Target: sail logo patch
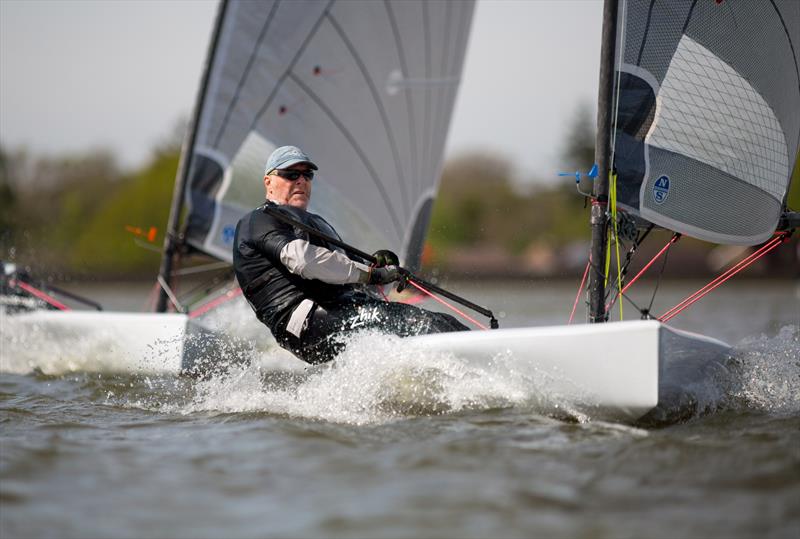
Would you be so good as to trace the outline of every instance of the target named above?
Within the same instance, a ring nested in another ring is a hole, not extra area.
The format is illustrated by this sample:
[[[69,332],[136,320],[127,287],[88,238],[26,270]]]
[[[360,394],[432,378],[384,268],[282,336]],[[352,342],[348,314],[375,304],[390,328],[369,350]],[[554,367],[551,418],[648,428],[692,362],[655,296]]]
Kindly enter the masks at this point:
[[[661,175],[655,182],[652,189],[652,193],[653,199],[656,204],[663,204],[667,198],[669,193],[670,185],[670,181],[667,175]]]
[[[222,235],[222,239],[224,244],[229,245],[233,242],[235,234],[235,227],[232,225],[228,225],[223,228]]]

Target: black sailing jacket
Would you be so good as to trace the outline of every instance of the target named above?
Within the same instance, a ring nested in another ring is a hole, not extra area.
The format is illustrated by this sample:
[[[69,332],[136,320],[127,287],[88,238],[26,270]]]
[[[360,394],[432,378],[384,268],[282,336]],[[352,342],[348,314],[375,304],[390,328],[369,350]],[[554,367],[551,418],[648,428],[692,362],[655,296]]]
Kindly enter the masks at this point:
[[[291,217],[332,237],[340,239],[333,227],[320,216],[292,206],[280,205],[268,202],[245,215],[237,224],[234,240],[233,260],[236,276],[246,298],[256,313],[257,317],[275,334],[283,329],[281,325],[298,303],[307,298],[319,304],[334,302],[350,297],[359,285],[343,284],[330,284],[314,279],[306,279],[289,271],[280,261],[280,252],[287,243],[297,239],[303,239],[315,245],[333,250],[337,248],[319,239],[276,219],[263,210],[267,205],[285,212]]]

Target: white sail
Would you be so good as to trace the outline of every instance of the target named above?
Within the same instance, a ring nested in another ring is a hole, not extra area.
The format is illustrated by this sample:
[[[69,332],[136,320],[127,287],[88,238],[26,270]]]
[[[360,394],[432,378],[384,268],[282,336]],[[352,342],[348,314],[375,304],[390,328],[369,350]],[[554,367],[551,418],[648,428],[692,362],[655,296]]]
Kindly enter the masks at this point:
[[[365,250],[388,248],[397,251],[405,265],[413,269],[418,264],[440,172],[443,150],[462,67],[473,10],[472,1],[360,1],[356,0],[243,2],[233,0],[222,3],[207,78],[195,124],[194,146],[188,149],[189,171],[185,195],[188,207],[185,236],[191,246],[230,262],[234,227],[240,216],[264,201],[263,165],[273,148],[289,144],[301,147],[321,168],[314,182],[310,210],[322,214],[347,241]]]

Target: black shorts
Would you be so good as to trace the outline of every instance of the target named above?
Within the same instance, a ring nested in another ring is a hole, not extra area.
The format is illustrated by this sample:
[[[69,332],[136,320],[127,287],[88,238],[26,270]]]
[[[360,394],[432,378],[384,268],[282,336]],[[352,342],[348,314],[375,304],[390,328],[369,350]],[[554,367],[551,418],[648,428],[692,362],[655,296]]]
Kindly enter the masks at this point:
[[[279,344],[293,353],[307,363],[316,364],[331,361],[345,348],[343,337],[361,330],[375,330],[403,337],[427,334],[470,330],[451,315],[428,311],[408,304],[382,301],[370,298],[356,301],[346,301],[335,304],[317,305],[310,311],[299,337],[285,331],[279,331],[276,337]]]

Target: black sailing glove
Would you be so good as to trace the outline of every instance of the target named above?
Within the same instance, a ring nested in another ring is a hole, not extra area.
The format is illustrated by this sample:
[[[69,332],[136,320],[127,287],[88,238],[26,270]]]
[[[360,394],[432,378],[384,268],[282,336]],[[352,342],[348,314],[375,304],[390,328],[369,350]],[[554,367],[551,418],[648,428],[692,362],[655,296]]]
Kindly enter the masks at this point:
[[[389,265],[384,267],[370,267],[370,270],[368,278],[368,284],[377,284],[382,285],[397,281],[401,278],[401,276],[396,265]]]
[[[372,256],[376,259],[375,267],[379,267],[390,266],[390,265],[397,266],[399,265],[399,259],[396,254],[389,250],[384,249],[375,252]]]

